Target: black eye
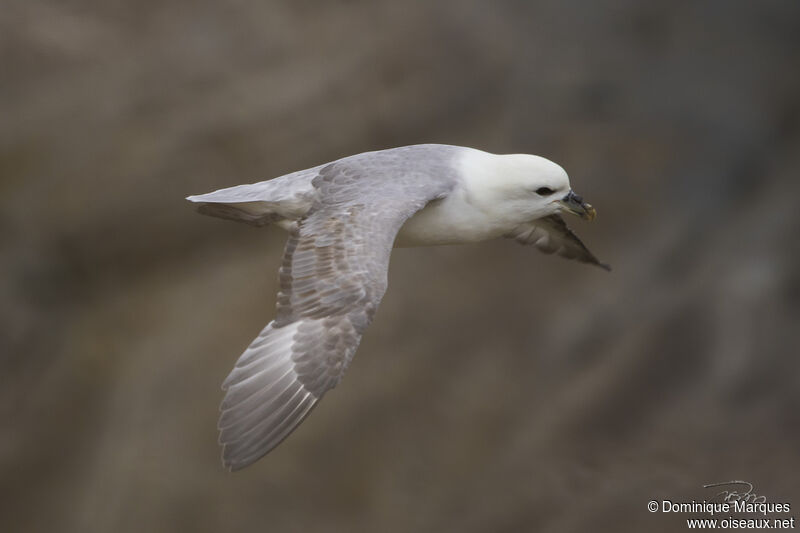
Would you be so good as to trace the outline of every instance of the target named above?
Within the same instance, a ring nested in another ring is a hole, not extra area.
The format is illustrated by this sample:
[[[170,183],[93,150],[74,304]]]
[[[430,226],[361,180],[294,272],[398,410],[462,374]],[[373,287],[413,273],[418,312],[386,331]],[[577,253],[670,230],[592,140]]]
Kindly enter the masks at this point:
[[[535,192],[541,196],[547,196],[552,195],[554,191],[551,189],[547,187],[541,187],[535,190]]]

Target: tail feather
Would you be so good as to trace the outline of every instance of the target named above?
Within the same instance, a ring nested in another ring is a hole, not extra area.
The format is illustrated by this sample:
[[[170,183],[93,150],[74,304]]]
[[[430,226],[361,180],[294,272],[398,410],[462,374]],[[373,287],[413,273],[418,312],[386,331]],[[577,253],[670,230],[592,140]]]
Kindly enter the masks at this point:
[[[218,203],[206,203],[198,206],[198,212],[205,215],[246,223],[255,226],[264,226],[278,221],[284,218],[272,212],[268,212],[260,214],[248,211],[244,204],[239,204],[235,205]]]
[[[310,206],[313,193],[311,181],[316,174],[316,168],[290,174],[270,180],[220,189],[206,194],[187,196],[187,200],[199,205],[198,210],[203,214],[247,223],[252,225],[261,226],[283,220],[295,220],[303,216]]]
[[[189,196],[185,199],[198,204],[198,211],[202,214],[242,222],[257,226],[263,226],[285,218],[280,212],[281,207],[279,202],[266,200],[265,189],[263,183],[257,184],[240,185],[219,190],[204,194]]]

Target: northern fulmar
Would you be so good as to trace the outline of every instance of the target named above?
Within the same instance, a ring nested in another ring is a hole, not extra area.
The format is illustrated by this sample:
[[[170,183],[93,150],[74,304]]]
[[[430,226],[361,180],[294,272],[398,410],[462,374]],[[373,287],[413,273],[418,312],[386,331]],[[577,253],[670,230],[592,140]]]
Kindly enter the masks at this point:
[[[497,155],[470,148],[446,145],[422,144],[359,154],[262,182],[231,187],[186,198],[198,204],[201,213],[261,226],[275,223],[290,233],[280,269],[276,316],[242,354],[222,386],[225,393],[218,426],[224,466],[232,471],[248,466],[273,449],[300,424],[326,392],[339,384],[386,290],[389,259],[392,247],[468,243],[506,236],[544,251],[606,268],[565,224],[560,214],[567,211],[589,221],[595,218],[595,210],[571,189],[567,173],[558,164],[538,156],[523,154]]]

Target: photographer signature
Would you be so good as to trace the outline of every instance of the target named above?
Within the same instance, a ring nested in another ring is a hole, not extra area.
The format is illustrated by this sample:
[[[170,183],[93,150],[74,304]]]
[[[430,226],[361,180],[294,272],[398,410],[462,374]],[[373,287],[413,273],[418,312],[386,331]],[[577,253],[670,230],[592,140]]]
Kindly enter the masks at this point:
[[[753,503],[766,503],[767,500],[765,496],[753,493],[754,488],[753,484],[749,482],[740,480],[732,480],[732,481],[713,483],[703,485],[703,488],[728,487],[736,487],[740,490],[736,490],[732,488],[720,491],[717,496],[723,496],[723,502],[730,502],[739,501]],[[747,489],[743,492],[738,491],[743,489]]]

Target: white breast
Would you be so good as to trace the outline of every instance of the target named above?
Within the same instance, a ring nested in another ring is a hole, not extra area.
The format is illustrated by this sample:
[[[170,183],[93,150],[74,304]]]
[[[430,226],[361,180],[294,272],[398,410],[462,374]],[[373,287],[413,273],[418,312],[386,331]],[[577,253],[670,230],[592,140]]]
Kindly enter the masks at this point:
[[[462,189],[457,189],[445,199],[432,202],[409,219],[401,229],[395,242],[396,247],[405,247],[448,244],[458,244],[481,241],[501,236],[504,230],[490,220],[484,212],[478,209],[470,202]]]

